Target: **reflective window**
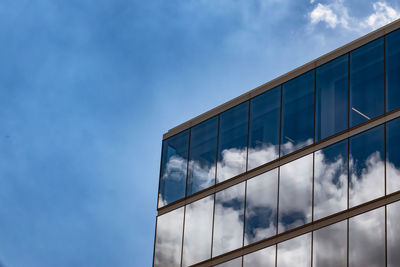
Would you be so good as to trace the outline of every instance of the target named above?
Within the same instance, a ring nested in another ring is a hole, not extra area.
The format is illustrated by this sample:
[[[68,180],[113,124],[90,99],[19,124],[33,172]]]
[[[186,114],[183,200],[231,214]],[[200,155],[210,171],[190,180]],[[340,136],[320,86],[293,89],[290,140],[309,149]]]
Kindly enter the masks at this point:
[[[246,102],[224,112],[220,116],[219,141],[218,153],[217,182],[221,182],[233,177],[246,171],[247,144],[248,122],[248,114],[249,102]]]
[[[391,121],[386,124],[386,149],[387,147],[386,154],[387,152],[386,159],[386,174],[387,194],[389,194],[400,190],[400,118],[395,120]]]
[[[386,85],[387,91],[386,97],[387,103],[386,110],[391,111],[395,109],[400,108],[400,30],[398,30],[392,33],[391,33],[386,36]]]
[[[282,106],[282,122],[281,145],[281,155],[285,155],[304,147],[313,143],[314,121],[314,71],[310,71],[288,82],[283,85]]]
[[[314,220],[316,220],[346,209],[347,207],[348,169],[348,150],[347,145],[348,141],[344,140],[319,151],[315,152],[314,173]]]
[[[188,266],[207,259],[211,257],[212,227],[213,215],[214,197],[213,195],[192,203],[186,206],[185,216],[184,233],[183,253],[182,266]]]
[[[183,228],[183,224],[184,208],[180,208],[160,216],[157,219],[157,223],[156,240],[155,251],[154,266],[157,267],[169,266],[173,267],[176,266],[180,266],[181,260],[181,249]]]
[[[214,257],[238,248],[242,246],[243,240],[244,203],[245,189],[245,182],[241,183],[216,193],[215,202],[214,232],[213,241],[213,257]]]
[[[246,210],[245,237],[244,239],[245,245],[276,235],[277,210],[278,172],[278,168],[270,171],[248,180],[247,183],[247,189]]]
[[[218,117],[214,117],[206,121],[191,128],[190,141],[189,168],[187,190],[187,194],[190,195],[197,192],[214,185],[215,181],[216,160],[217,146],[218,122]]]
[[[384,113],[384,42],[382,37],[355,50],[350,53],[350,126],[352,127],[369,120]]]
[[[250,100],[250,130],[248,158],[248,168],[249,170],[276,159],[279,155],[279,143],[280,121],[281,88],[277,87],[262,94]]]
[[[400,202],[396,202],[387,206],[387,262],[388,260],[387,267],[396,267],[400,266],[400,255],[399,251],[400,243]]]
[[[372,267],[385,266],[385,212],[384,207],[357,216],[349,219],[349,267],[366,267],[364,266]]]
[[[347,220],[322,228],[318,230],[313,233],[313,267],[347,267]]]
[[[364,203],[384,195],[384,177],[385,173],[384,162],[384,127],[382,125],[357,135],[350,138],[350,176],[349,203],[351,207]]]
[[[216,265],[213,266],[218,267],[242,267],[242,257],[241,257],[234,259],[224,263]]]
[[[277,267],[294,267],[292,266],[301,267],[311,267],[311,233],[307,234],[303,235],[278,244],[277,253]]]
[[[185,195],[186,181],[188,148],[189,130],[187,130],[163,141],[163,147],[160,182],[159,205],[161,207],[184,197]]]
[[[316,69],[316,142],[340,132],[348,128],[348,55],[344,55]]]
[[[273,246],[248,254],[244,256],[243,265],[243,267],[275,267],[276,247],[277,246]]]
[[[305,224],[311,222],[312,218],[312,186],[313,164],[313,155],[311,154],[284,165],[280,169],[280,175],[279,208],[279,218],[278,231],[281,233]]]

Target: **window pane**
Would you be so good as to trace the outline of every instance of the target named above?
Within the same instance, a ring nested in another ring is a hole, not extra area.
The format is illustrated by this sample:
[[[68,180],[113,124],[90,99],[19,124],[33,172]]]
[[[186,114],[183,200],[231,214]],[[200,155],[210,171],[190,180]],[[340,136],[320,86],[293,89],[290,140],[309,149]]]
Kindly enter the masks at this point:
[[[350,126],[352,127],[369,120],[384,113],[384,45],[383,38],[379,39],[369,43],[355,50],[350,53]]]
[[[391,111],[395,109],[400,108],[400,30],[398,30],[386,36],[386,78],[387,96],[386,94],[387,105],[386,110]]]
[[[216,265],[213,266],[217,267],[241,267],[242,265],[242,257],[240,257],[235,259],[234,259],[224,263]]]
[[[399,251],[400,243],[400,202],[396,202],[387,206],[387,244],[388,248],[387,249],[388,267],[396,267],[400,266],[400,255]]]
[[[349,267],[381,267],[385,266],[385,211],[383,207],[349,219]]]
[[[163,141],[163,150],[161,170],[159,201],[159,208],[182,198],[185,196],[186,181],[188,148],[189,130],[183,132]]]
[[[243,267],[275,267],[276,246],[272,246],[267,248],[251,253],[244,256]]]
[[[215,180],[216,158],[218,126],[218,117],[214,117],[191,128],[190,141],[189,169],[187,190],[187,194],[190,195],[215,184]]]
[[[349,194],[350,196],[349,203],[351,207],[364,203],[384,195],[384,176],[385,174],[383,156],[384,158],[384,127],[382,125],[350,138],[350,190]]]
[[[186,206],[185,216],[184,235],[183,255],[182,266],[188,266],[210,258],[211,256],[212,228],[214,196],[210,196],[192,203]]]
[[[316,142],[340,132],[348,128],[348,55],[344,55],[318,68],[316,72],[316,129]]]
[[[314,219],[316,220],[346,209],[347,207],[348,170],[348,158],[347,145],[348,141],[346,140],[340,142],[316,152],[315,151],[314,192]]]
[[[301,267],[311,267],[311,233],[309,233],[304,235],[291,239],[282,243],[278,244],[277,259],[277,267],[294,267],[292,266]]]
[[[314,121],[314,71],[310,71],[288,82],[283,85],[282,108],[282,125],[281,148],[281,155],[285,155],[304,147],[313,143]]]
[[[318,230],[313,233],[313,267],[347,267],[347,220],[322,228]]]
[[[221,182],[233,177],[246,171],[247,142],[248,128],[248,114],[249,102],[245,102],[221,114],[220,117],[219,144],[217,174],[217,182]]]
[[[243,240],[244,199],[245,193],[245,182],[241,183],[216,193],[215,204],[214,232],[213,243],[213,257],[214,257],[238,248],[242,246]]]
[[[246,246],[247,245],[263,239],[276,235],[277,210],[278,172],[278,168],[270,171],[248,180],[247,183],[246,215],[245,232],[245,237],[244,241]]]
[[[281,233],[305,224],[311,222],[312,218],[312,186],[313,164],[313,155],[311,154],[284,165],[280,169],[280,182],[279,205],[279,220],[278,231]]]
[[[280,113],[281,91],[280,87],[277,87],[261,95],[251,99],[250,108],[250,135],[248,157],[248,168],[249,170],[276,159],[279,155],[279,142],[280,120]]]
[[[157,225],[156,240],[155,251],[154,266],[158,267],[169,266],[180,266],[181,258],[181,249],[182,239],[183,225],[184,207],[180,208],[160,216],[157,219]]]
[[[386,146],[387,150],[386,165],[386,172],[387,194],[389,194],[400,190],[400,119],[396,119],[387,123],[386,127]]]

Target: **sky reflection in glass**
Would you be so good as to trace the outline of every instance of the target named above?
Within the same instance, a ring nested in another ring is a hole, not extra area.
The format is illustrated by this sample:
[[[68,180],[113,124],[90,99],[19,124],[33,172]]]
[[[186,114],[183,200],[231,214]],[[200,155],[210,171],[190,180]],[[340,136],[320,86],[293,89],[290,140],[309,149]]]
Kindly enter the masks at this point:
[[[400,243],[400,201],[387,205],[387,258],[388,264],[387,262],[387,267],[396,267],[400,266],[400,255],[399,251]]]
[[[242,257],[239,257],[224,263],[216,265],[213,266],[215,267],[242,267]]]
[[[243,267],[275,267],[276,250],[276,246],[274,245],[275,246],[268,247],[252,253],[245,255],[243,261]]]
[[[311,267],[311,233],[309,233],[304,235],[294,238],[278,244],[277,249],[277,267]]]
[[[386,178],[387,194],[389,194],[400,190],[400,119],[396,119],[391,121],[386,124],[386,168]]]
[[[386,111],[391,111],[395,109],[400,108],[400,30],[391,33],[386,36],[386,99],[387,103],[386,107]]]

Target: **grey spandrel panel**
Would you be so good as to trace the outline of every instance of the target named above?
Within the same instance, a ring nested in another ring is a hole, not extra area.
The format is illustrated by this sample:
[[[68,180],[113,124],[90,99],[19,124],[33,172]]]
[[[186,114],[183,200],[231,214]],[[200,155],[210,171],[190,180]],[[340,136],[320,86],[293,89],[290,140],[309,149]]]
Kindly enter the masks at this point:
[[[281,156],[285,155],[309,145],[313,143],[314,137],[314,80],[315,70],[306,73],[284,84],[283,83],[282,96],[282,120],[281,143],[280,152]]]
[[[160,216],[157,218],[157,222],[156,241],[155,250],[154,267],[163,267],[165,266],[176,267],[180,266],[181,262],[181,257],[182,239],[183,229],[184,207],[180,208]]]
[[[349,219],[349,267],[384,267],[385,265],[385,208],[383,207],[378,209],[365,213]]]
[[[400,266],[400,255],[399,251],[400,243],[400,203],[399,201],[394,203],[387,206],[387,263],[387,267],[396,267]]]
[[[272,236],[276,235],[277,223],[277,210],[278,176],[278,169],[275,169],[248,180],[247,182],[246,205],[246,210],[245,217],[246,215],[245,231],[244,246]]]
[[[348,178],[348,141],[345,140],[315,152],[314,173],[314,221],[341,211],[347,209]]]
[[[277,249],[277,267],[294,267],[292,266],[301,267],[311,267],[311,233],[310,233],[294,238],[278,244]]]
[[[212,195],[192,203],[186,206],[185,216],[184,233],[183,253],[182,262],[182,266],[189,266],[207,259],[211,258],[212,229],[213,218],[214,196]]]
[[[400,190],[400,118],[395,120],[391,121],[386,124],[386,178],[387,194],[389,194]]]
[[[224,263],[216,265],[213,266],[215,267],[242,267],[242,257],[239,257]]]
[[[189,130],[185,131],[163,141],[163,148],[161,169],[160,180],[159,207],[163,206],[178,200],[185,196],[187,167],[187,166],[189,135]]]
[[[391,33],[386,36],[386,100],[387,102],[386,107],[386,111],[391,111],[395,109],[400,108],[400,30]]]
[[[280,86],[260,95],[250,100],[250,125],[249,140],[248,163],[248,170],[252,169],[278,158],[279,156],[279,145],[280,123],[281,90]]]
[[[347,220],[325,227],[313,232],[313,267],[347,267]]]
[[[243,259],[243,267],[275,267],[276,253],[276,246],[274,245],[275,246],[268,247],[252,253],[245,255]]]
[[[313,155],[311,154],[291,162],[280,167],[279,202],[279,215],[278,232],[281,233],[303,225],[312,221],[312,188],[313,166]]]
[[[218,117],[214,117],[206,121],[191,128],[189,158],[189,167],[187,187],[187,195],[191,195],[215,184],[216,160],[217,147],[218,129]]]
[[[350,188],[349,189],[349,206],[353,207],[375,199],[384,195],[385,168],[384,157],[384,125],[381,125],[350,138],[349,145],[350,152],[349,159]]]
[[[315,135],[316,141],[319,141],[333,135],[348,129],[348,89],[348,55],[346,54],[316,69],[316,130]]]
[[[382,37],[365,45],[355,50],[350,53],[350,127],[358,125],[384,113],[384,41]]]
[[[214,228],[212,256],[214,257],[233,250],[242,247],[243,243],[244,212],[245,182],[241,183],[216,193],[215,200]]]
[[[224,112],[220,116],[219,139],[218,152],[217,175],[217,183],[221,182],[240,174],[246,172],[247,150],[248,124],[248,116],[249,102],[248,101],[239,105]]]

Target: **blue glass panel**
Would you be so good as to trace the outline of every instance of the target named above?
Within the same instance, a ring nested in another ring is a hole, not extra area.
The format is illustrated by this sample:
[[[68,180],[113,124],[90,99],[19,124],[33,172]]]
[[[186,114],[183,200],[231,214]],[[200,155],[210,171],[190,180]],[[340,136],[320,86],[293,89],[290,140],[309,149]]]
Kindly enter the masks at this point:
[[[386,127],[386,154],[387,152],[386,161],[386,176],[387,194],[389,194],[400,190],[400,119],[396,119],[387,123]]]
[[[311,232],[286,241],[278,244],[277,251],[277,267],[311,267]]]
[[[391,204],[387,206],[387,261],[388,259],[387,267],[396,267],[400,266],[400,255],[399,251],[400,243],[400,201]]]
[[[315,153],[314,170],[314,219],[316,220],[328,216],[346,209],[347,205],[348,177],[348,141],[344,140],[321,150]]]
[[[384,126],[382,125],[350,138],[350,178],[349,201],[350,207],[356,206],[382,196],[384,195],[384,177],[385,173],[384,160]]]
[[[344,55],[316,69],[316,142],[347,129],[348,125],[348,55]]]
[[[248,128],[248,116],[249,102],[247,101],[222,113],[220,117],[219,140],[218,151],[217,178],[217,182],[221,182],[240,174],[246,171],[247,146]]]
[[[189,168],[187,190],[187,195],[190,195],[215,184],[216,157],[217,149],[218,121],[218,117],[214,117],[191,128],[190,142]]]
[[[386,94],[386,99],[387,103],[386,110],[391,111],[395,109],[400,108],[400,30],[398,30],[386,36],[386,85],[387,89]]]
[[[185,196],[187,165],[188,146],[189,136],[189,130],[187,130],[163,141],[163,146],[162,159],[160,181],[159,204],[159,208],[182,198]]]
[[[361,47],[355,50],[350,53],[350,126],[352,127],[369,120],[384,113],[384,43],[383,38],[381,38]]]
[[[280,113],[281,91],[280,87],[277,87],[262,94],[250,100],[250,129],[248,159],[248,168],[249,170],[276,159],[279,155],[279,144],[280,122]]]
[[[304,147],[313,143],[314,123],[314,77],[315,73],[314,71],[310,71],[288,82],[283,85],[282,106],[282,119],[281,150],[281,155],[285,155]]]

